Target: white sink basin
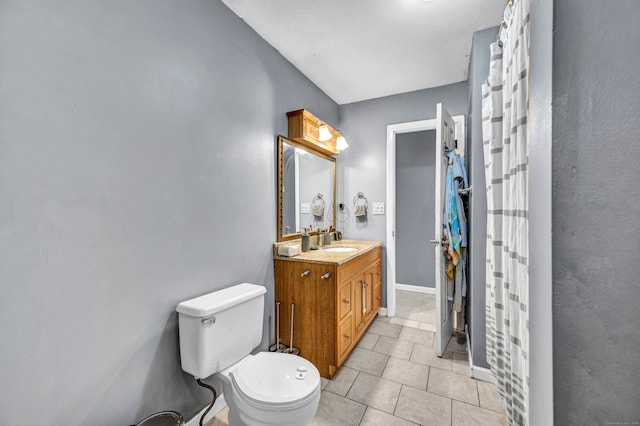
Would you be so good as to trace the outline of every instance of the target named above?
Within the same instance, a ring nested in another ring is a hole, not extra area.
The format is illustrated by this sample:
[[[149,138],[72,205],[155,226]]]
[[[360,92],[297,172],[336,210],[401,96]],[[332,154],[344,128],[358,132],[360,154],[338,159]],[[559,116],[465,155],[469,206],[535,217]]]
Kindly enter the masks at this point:
[[[324,249],[324,251],[329,252],[341,253],[357,251],[359,249],[352,247],[330,247],[332,248],[328,248]]]

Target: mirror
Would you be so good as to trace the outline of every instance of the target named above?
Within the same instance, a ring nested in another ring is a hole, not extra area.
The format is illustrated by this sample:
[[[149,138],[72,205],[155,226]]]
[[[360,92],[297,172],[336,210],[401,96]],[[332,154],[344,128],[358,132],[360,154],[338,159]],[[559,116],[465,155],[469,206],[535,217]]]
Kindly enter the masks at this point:
[[[336,210],[334,201],[336,196],[336,162],[335,158],[328,156],[296,142],[279,136],[278,141],[278,241],[284,241],[299,238],[302,234],[304,228],[309,228],[312,224],[314,229],[323,229],[329,227],[335,231],[336,215]]]

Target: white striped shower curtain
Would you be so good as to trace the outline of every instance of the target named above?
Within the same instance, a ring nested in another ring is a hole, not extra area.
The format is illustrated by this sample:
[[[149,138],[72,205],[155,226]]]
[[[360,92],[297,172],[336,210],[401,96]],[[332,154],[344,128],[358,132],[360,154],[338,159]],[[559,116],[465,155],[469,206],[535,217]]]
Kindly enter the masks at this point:
[[[490,47],[491,54],[489,78],[482,88],[483,104],[482,113],[487,199],[486,332],[487,358],[498,387],[499,394],[507,412],[509,425],[528,425],[529,367],[529,251],[528,118],[529,22],[530,0],[516,0],[505,12],[506,34],[502,43],[493,43]]]

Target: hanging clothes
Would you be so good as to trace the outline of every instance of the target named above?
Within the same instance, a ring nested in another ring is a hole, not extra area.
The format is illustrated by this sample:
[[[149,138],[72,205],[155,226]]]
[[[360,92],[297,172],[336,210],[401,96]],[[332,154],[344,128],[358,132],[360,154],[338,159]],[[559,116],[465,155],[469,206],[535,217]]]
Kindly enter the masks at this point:
[[[464,205],[459,190],[468,188],[468,180],[464,163],[464,158],[452,151],[447,154],[448,160],[445,182],[445,196],[443,224],[443,248],[446,261],[446,269],[448,277],[448,297],[453,303],[453,311],[462,312],[463,300],[466,295],[466,276],[465,272],[467,239],[468,228]]]

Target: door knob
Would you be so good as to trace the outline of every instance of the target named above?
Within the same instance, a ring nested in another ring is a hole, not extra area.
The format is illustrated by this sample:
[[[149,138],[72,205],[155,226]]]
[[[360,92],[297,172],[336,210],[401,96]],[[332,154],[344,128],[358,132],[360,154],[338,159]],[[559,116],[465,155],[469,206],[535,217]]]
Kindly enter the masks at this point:
[[[440,241],[438,240],[433,239],[435,240],[430,240],[430,242],[437,246],[438,245],[440,245]]]

